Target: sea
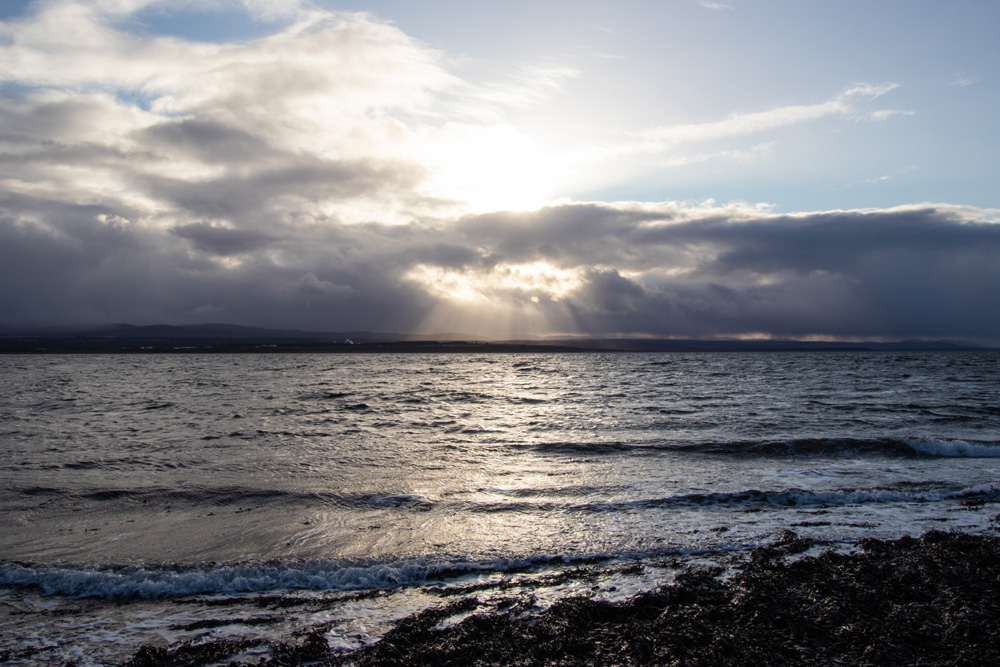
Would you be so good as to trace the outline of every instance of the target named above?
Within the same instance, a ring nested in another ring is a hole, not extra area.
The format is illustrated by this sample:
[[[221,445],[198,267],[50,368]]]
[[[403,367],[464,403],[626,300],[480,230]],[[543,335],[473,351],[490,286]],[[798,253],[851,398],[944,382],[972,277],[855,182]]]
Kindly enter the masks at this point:
[[[1000,353],[992,351],[889,352],[469,353],[52,354],[0,355],[0,661],[11,665],[120,664],[145,645],[169,648],[232,638],[258,642],[234,658],[248,664],[268,658],[274,644],[319,631],[332,651],[349,651],[375,641],[399,619],[460,597],[475,598],[465,614],[500,610],[518,600],[540,610],[569,595],[615,600],[670,582],[681,570],[709,563],[732,563],[788,530],[830,548],[852,549],[865,538],[893,538],[939,530],[996,534],[1000,514]]]

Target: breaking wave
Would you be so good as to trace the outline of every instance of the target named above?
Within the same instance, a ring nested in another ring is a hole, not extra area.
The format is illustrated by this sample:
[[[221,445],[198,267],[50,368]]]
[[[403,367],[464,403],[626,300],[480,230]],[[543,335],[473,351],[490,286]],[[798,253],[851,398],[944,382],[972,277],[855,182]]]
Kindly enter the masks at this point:
[[[456,561],[438,561],[422,558],[389,562],[353,563],[322,559],[284,562],[256,562],[232,564],[210,564],[191,566],[108,566],[40,565],[12,562],[0,563],[0,586],[39,589],[43,594],[79,598],[126,599],[158,599],[205,595],[280,593],[293,591],[336,592],[388,589],[452,579],[471,574],[487,574],[513,572],[549,565],[590,564],[608,558],[603,556],[577,557],[539,556],[531,558],[472,562]]]

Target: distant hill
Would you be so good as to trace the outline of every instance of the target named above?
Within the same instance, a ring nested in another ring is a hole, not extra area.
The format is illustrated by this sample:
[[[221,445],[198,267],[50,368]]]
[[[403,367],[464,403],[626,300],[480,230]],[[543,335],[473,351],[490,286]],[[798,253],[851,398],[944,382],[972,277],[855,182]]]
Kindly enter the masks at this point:
[[[0,330],[0,353],[65,352],[137,352],[152,351],[197,352],[324,351],[333,352],[382,351],[404,352],[509,351],[586,351],[654,352],[755,351],[970,350],[987,348],[964,342],[915,340],[891,342],[819,342],[815,341],[714,339],[594,338],[581,337],[492,341],[457,333],[425,335],[369,332],[365,331],[331,332],[273,329],[226,324],[174,325],[134,325],[119,323],[90,327]]]
[[[438,341],[471,340],[471,336],[455,333],[437,334],[430,336],[362,331],[332,332],[307,331],[291,329],[275,329],[218,323],[189,325],[136,325],[116,323],[96,326],[28,329],[0,329],[0,351],[16,346],[82,349],[93,349],[123,347],[128,348],[151,346],[155,348],[185,346],[206,347],[224,345],[280,345],[311,343],[322,344],[360,344],[405,341]]]

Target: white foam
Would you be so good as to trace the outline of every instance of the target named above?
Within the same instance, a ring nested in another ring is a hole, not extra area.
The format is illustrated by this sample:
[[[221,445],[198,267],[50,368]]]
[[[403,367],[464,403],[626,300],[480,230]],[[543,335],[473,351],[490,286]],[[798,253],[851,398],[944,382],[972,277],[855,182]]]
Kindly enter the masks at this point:
[[[1000,446],[993,444],[985,444],[959,440],[947,441],[907,441],[907,445],[916,451],[928,455],[942,457],[1000,458]]]
[[[564,562],[562,557],[540,557],[526,560],[513,559],[484,562],[449,562],[420,559],[350,566],[329,559],[286,563],[263,563],[163,568],[129,566],[116,568],[30,565],[15,563],[0,563],[0,586],[37,588],[47,595],[112,599],[131,598],[168,598],[192,595],[256,593],[301,590],[328,592],[395,588],[436,579],[478,573],[502,572],[531,565]]]
[[[767,495],[768,501],[772,504],[780,506],[806,506],[829,505],[837,506],[850,505],[899,503],[922,503],[964,499],[979,496],[989,496],[995,498],[1000,496],[1000,489],[991,485],[980,485],[955,490],[905,491],[878,488],[834,491],[807,491],[799,489],[791,489],[780,493]]]

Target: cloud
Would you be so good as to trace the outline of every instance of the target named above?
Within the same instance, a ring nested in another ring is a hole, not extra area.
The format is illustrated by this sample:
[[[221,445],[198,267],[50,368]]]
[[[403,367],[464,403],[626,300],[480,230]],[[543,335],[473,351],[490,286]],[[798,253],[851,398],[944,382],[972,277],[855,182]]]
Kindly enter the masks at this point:
[[[604,60],[621,61],[629,60],[627,56],[620,54],[594,50],[590,49],[585,49],[586,53],[592,57]]]
[[[883,121],[891,117],[900,115],[905,116],[912,116],[916,115],[916,112],[911,110],[878,110],[870,114],[870,119],[877,121]]]
[[[715,10],[727,10],[734,11],[735,7],[732,1],[702,0],[696,0],[697,4],[708,9]]]
[[[354,295],[358,291],[347,285],[338,285],[328,281],[319,279],[314,273],[308,272],[296,280],[288,282],[279,287],[279,292],[309,299],[327,297],[333,297],[335,301],[339,297]]]
[[[40,5],[36,13],[15,23],[0,23],[0,78],[18,85],[0,100],[0,177],[10,190],[78,202],[128,202],[134,214],[163,226],[184,225],[192,216],[243,225],[234,215],[258,220],[298,215],[307,207],[311,216],[335,215],[356,220],[385,219],[413,208],[428,211],[447,203],[427,187],[425,170],[417,163],[424,118],[433,118],[438,97],[458,81],[440,65],[438,54],[418,44],[397,29],[363,15],[295,10],[297,3],[251,3],[257,13],[281,9],[295,19],[267,37],[242,44],[208,44],[163,37],[138,38],[126,31],[128,13],[157,4],[145,2],[74,2],[63,0]],[[344,206],[345,201],[368,196],[365,206]],[[74,34],[74,40],[52,39],[52,35]]]
[[[509,331],[615,333],[673,336],[720,336],[764,332],[776,336],[944,337],[999,338],[1000,322],[994,296],[1000,288],[1000,226],[981,211],[929,206],[883,210],[777,215],[743,207],[579,203],[555,206],[532,212],[491,214],[403,225],[349,225],[333,222],[266,233],[195,222],[166,231],[110,217],[98,207],[37,208],[50,215],[46,225],[7,217],[0,221],[0,322],[107,321],[184,322],[222,319],[248,324],[334,330],[369,329],[411,331],[472,309],[483,316],[465,321],[469,334],[500,337]],[[486,313],[506,313],[501,329]]]
[[[647,188],[672,189],[680,184],[671,180],[661,180],[654,170],[675,169],[710,163],[706,168],[685,171],[682,183],[714,177],[741,181],[741,187],[759,179],[763,169],[781,170],[785,179],[788,160],[801,159],[802,152],[796,147],[806,145],[804,141],[818,146],[817,138],[825,138],[863,122],[888,122],[895,117],[916,115],[913,110],[871,109],[873,102],[897,89],[899,84],[854,83],[822,101],[811,104],[795,104],[776,106],[756,111],[733,112],[719,119],[694,122],[666,124],[620,133],[609,141],[577,145],[558,165],[566,172],[586,178],[599,173],[605,187],[611,182],[617,192],[635,192],[637,182],[642,184],[640,191]],[[825,155],[810,155],[807,162],[798,168],[826,169]],[[750,164],[759,164],[762,170],[748,169]]]
[[[474,99],[503,107],[522,108],[537,105],[546,101],[554,94],[562,90],[567,80],[580,77],[580,72],[573,68],[548,64],[523,64],[512,68],[500,82],[471,88],[465,91],[465,96],[470,96]],[[476,108],[475,113],[482,113],[482,106]]]
[[[776,142],[763,142],[745,150],[727,150],[695,155],[678,155],[658,162],[655,166],[663,168],[673,168],[706,162],[719,159],[733,161],[749,161],[758,160],[772,152]]]
[[[634,133],[631,139],[617,143],[588,147],[579,151],[578,159],[593,162],[633,155],[662,153],[684,145],[699,144],[755,135],[782,128],[815,121],[830,117],[862,118],[858,111],[859,102],[877,98],[899,87],[894,83],[878,85],[860,83],[852,85],[827,101],[808,105],[787,105],[761,111],[734,113],[721,120],[660,126]],[[894,114],[908,114],[912,112],[881,111],[868,115],[872,119],[883,120]],[[673,156],[674,160],[687,158]]]
[[[723,208],[646,207],[577,204],[513,216],[486,215],[463,223],[470,242],[489,249],[482,261],[503,265],[544,262],[561,270],[578,270],[583,277],[579,287],[549,307],[550,320],[562,320],[589,332],[701,336],[765,332],[779,336],[996,336],[1000,331],[1000,314],[991,304],[991,291],[1000,286],[1000,269],[992,268],[989,256],[1000,249],[1000,225],[978,219],[978,212],[928,206],[878,211],[838,211],[786,216]]]
[[[228,164],[235,162],[245,164],[256,161],[272,149],[264,138],[230,126],[213,119],[186,118],[177,120],[169,120],[146,126],[135,132],[131,137],[137,144],[157,153],[174,158],[188,159],[204,163]]]
[[[401,186],[405,192],[419,176],[418,170],[394,163],[382,164],[360,161],[311,161],[304,159],[300,163],[281,165],[271,169],[260,169],[251,174],[233,174],[196,181],[152,174],[135,176],[135,181],[148,194],[167,204],[178,213],[220,220],[240,220],[242,224],[265,223],[284,214],[292,215],[323,201],[334,201],[341,205],[354,198],[374,198],[384,193],[391,199],[393,186]]]
[[[635,312],[642,304],[647,295],[642,286],[623,276],[616,269],[588,270],[583,283],[574,296],[574,305],[579,309],[605,314],[615,314]]]
[[[258,250],[270,244],[274,239],[263,233],[198,222],[179,226],[171,230],[174,235],[189,240],[193,247],[201,251],[221,256],[230,256],[243,254]]]
[[[981,81],[980,77],[961,73],[957,73],[953,79],[950,85],[961,87],[965,87],[977,84]]]

